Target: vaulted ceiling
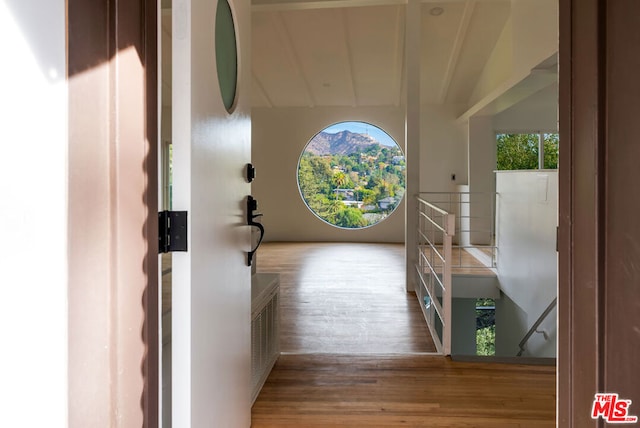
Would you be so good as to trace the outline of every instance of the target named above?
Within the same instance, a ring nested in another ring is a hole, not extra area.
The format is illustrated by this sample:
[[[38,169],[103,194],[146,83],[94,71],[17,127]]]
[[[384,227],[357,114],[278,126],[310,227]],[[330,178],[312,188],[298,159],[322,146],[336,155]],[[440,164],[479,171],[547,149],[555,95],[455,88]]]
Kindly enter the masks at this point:
[[[252,0],[252,102],[255,107],[402,105],[406,91],[404,79],[405,31],[405,5],[399,0],[280,0]],[[437,103],[466,104],[487,61],[509,17],[510,0],[449,0],[437,2],[427,0],[422,3],[421,72],[421,94],[423,103]],[[163,55],[170,55],[169,43],[171,31],[170,14],[165,10],[163,14]],[[162,70],[165,89],[170,88],[170,70]]]
[[[305,8],[291,10],[291,3],[263,4],[254,2],[252,38],[253,105],[265,107],[301,106],[349,106],[400,105],[404,92],[404,48],[405,6],[401,4],[360,7],[348,7],[352,2],[341,2],[348,6],[337,8],[316,8],[319,2]],[[423,4],[421,51],[422,68],[421,91],[423,103],[466,103],[508,17],[510,1],[489,1],[464,1]]]

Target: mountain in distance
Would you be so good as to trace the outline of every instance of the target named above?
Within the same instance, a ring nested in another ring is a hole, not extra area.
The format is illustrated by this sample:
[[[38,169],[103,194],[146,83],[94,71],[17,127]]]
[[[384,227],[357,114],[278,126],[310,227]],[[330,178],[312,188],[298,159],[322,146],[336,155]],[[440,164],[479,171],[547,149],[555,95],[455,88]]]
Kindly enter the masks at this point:
[[[315,155],[349,155],[353,153],[359,153],[372,146],[381,144],[376,139],[366,134],[353,133],[347,130],[333,134],[325,132],[321,132],[314,137],[309,143],[305,151]]]

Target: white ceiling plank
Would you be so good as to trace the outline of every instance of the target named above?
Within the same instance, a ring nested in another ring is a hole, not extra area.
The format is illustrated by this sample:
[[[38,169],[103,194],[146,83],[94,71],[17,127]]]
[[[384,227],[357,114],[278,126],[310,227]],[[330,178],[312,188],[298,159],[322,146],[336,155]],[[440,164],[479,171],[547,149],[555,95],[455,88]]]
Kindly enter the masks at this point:
[[[252,73],[252,77],[254,82],[254,88],[258,88],[258,93],[263,99],[267,105],[269,107],[273,107],[274,105],[271,99],[265,89],[264,86],[260,80],[255,74],[256,73]]]
[[[406,0],[325,0],[279,1],[266,1],[254,0],[252,3],[252,12],[263,11],[307,10],[334,8],[359,7],[374,6],[389,5],[406,4]]]
[[[448,65],[454,49],[454,44],[463,15],[465,6],[465,2],[460,3],[444,5],[444,12],[440,15],[433,15],[429,7],[422,7],[422,42],[420,54],[422,58],[421,71],[422,78],[421,89],[422,102],[426,104],[440,104],[439,100]]]
[[[453,105],[474,104],[470,98],[485,67],[508,21],[511,6],[509,2],[495,1],[481,1],[477,0],[466,36],[462,43],[461,50],[456,66],[452,71],[452,76],[445,102]]]
[[[287,29],[286,24],[280,13],[277,12],[272,15],[274,21],[273,26],[277,34],[287,56],[290,62],[303,81],[305,89],[309,107],[315,107],[317,103],[313,95],[308,79],[305,75],[303,68],[301,66],[300,60],[293,46],[289,32]]]
[[[289,34],[292,46],[297,56],[300,66],[316,105],[352,106],[353,101],[350,88],[351,80],[348,71],[348,64],[349,60],[344,41],[345,35],[340,15],[340,9],[325,9],[314,11],[296,11],[280,12]]]
[[[252,22],[252,67],[256,106],[291,107],[345,106],[403,106],[407,95],[405,21],[406,0],[384,0],[387,6],[353,7],[348,9],[323,7],[316,10],[293,10],[254,12]],[[469,98],[509,15],[510,0],[439,0],[435,2],[422,2],[421,13],[421,102],[428,104],[447,104],[458,106],[456,110],[469,108]],[[336,6],[340,0],[323,0],[324,5]],[[282,2],[257,0],[260,4],[288,3],[288,0]],[[444,12],[440,15],[431,12],[434,7],[442,8]],[[383,0],[362,0],[364,4],[371,5]],[[302,0],[301,4],[308,6],[311,2]]]
[[[352,106],[354,107],[358,105],[358,99],[355,86],[353,67],[353,56],[351,50],[349,39],[349,33],[348,18],[343,8],[340,11],[340,18],[342,22],[344,34],[344,47],[346,51],[347,60],[346,65],[348,77],[349,88],[351,93],[352,99]]]
[[[303,78],[291,54],[288,54],[274,23],[278,21],[273,16],[274,12],[252,14],[252,52],[251,71],[259,80],[274,107],[294,106],[301,107],[309,106],[310,102]],[[266,101],[258,95],[254,98],[256,102],[260,102],[260,107],[266,107]],[[260,91],[254,87],[255,91]]]
[[[467,33],[476,2],[475,0],[466,0],[463,13],[454,42],[454,46],[451,53],[443,79],[441,86],[441,89],[438,101],[441,104],[445,102],[448,93],[452,78],[456,68],[461,51],[462,46],[467,34]]]
[[[533,69],[531,72],[513,76],[488,94],[456,119],[458,123],[465,123],[470,117],[479,116],[495,115],[511,107],[539,91],[553,84],[557,84],[558,78],[557,70],[541,70]]]
[[[358,103],[361,106],[390,106],[395,105],[398,95],[399,78],[398,73],[402,73],[401,65],[403,58],[402,45],[398,45],[398,37],[404,37],[404,29],[398,29],[397,17],[399,10],[403,24],[405,6],[377,6],[379,7],[346,9],[351,60]]]
[[[256,12],[259,11],[297,10],[303,10],[354,7],[381,6],[398,5],[403,5],[407,3],[407,0],[252,0],[252,11]],[[421,0],[421,3],[458,3],[463,2],[466,0]]]
[[[395,48],[394,55],[395,59],[394,76],[394,95],[396,93],[395,106],[399,106],[401,102],[403,93],[404,65],[404,43],[405,39],[404,22],[404,9],[399,7],[396,14],[395,21]]]

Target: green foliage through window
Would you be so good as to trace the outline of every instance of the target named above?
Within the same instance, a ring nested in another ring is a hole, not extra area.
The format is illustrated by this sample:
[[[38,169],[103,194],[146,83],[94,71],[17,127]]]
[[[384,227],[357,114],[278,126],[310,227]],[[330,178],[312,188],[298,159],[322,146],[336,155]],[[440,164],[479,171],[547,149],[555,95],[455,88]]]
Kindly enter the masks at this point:
[[[495,325],[483,328],[476,331],[476,341],[477,349],[476,354],[482,356],[491,356],[495,355]]]
[[[530,134],[497,134],[497,170],[515,170],[538,169],[539,163],[539,134],[534,133]],[[558,169],[558,160],[559,138],[558,134],[543,134],[544,142],[544,169]]]
[[[377,223],[389,215],[401,202],[405,189],[405,159],[401,150],[390,137],[384,144],[367,134],[354,132],[347,129],[334,133],[322,131],[312,138],[305,148],[298,164],[298,182],[301,195],[307,206],[321,219],[335,226],[351,229],[367,227]],[[364,124],[369,128],[375,128],[371,125]]]
[[[476,299],[476,354],[482,356],[490,356],[495,355],[495,301],[492,299]]]

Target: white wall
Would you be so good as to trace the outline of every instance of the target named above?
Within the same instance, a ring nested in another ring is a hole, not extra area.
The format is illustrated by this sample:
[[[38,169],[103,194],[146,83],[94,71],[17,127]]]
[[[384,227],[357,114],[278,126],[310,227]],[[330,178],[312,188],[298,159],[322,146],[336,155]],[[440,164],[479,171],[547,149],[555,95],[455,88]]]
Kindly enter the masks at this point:
[[[513,64],[515,75],[528,71],[548,58],[558,51],[559,26],[558,13],[558,0],[511,0],[513,47]]]
[[[468,184],[467,151],[467,129],[456,121],[456,113],[445,106],[435,105],[422,105],[421,135],[422,139],[420,151],[420,163],[421,167],[420,184],[420,192],[438,192],[455,191],[457,185]],[[455,174],[455,180],[452,180],[451,174]]]
[[[64,0],[5,0],[0,3],[0,49],[3,59],[0,75],[0,114],[2,118],[2,164],[0,171],[0,221],[3,227],[0,251],[1,290],[3,302],[0,318],[2,329],[2,363],[0,367],[0,397],[3,426],[67,427],[67,319],[67,155],[68,139],[65,26],[66,5]]]
[[[265,214],[261,220],[266,229],[265,240],[272,241],[344,241],[367,242],[404,242],[404,205],[399,206],[393,214],[379,224],[369,228],[357,230],[342,230],[325,223],[316,217],[306,206],[300,195],[297,183],[297,167],[299,158],[305,146],[312,137],[327,126],[337,122],[353,120],[368,122],[381,128],[391,135],[400,146],[404,148],[404,109],[395,107],[349,108],[340,107],[328,107],[324,108],[253,108],[252,113],[252,162],[256,168],[256,178],[252,185],[252,194],[258,201],[259,212]]]
[[[511,16],[509,17],[493,50],[482,72],[479,77],[468,104],[471,106],[480,101],[482,97],[494,90],[502,83],[509,79],[513,71],[513,29]]]
[[[468,121],[468,156],[469,192],[496,192],[494,171],[496,168],[496,132],[524,133],[540,131],[557,132],[558,84],[553,84],[494,116],[473,116]],[[474,211],[473,216],[486,217],[491,216],[491,208],[485,203],[475,202],[472,207]],[[482,234],[473,234],[470,239],[477,244],[488,244],[487,237]],[[489,226],[481,220],[476,219],[472,229],[485,230]]]
[[[495,177],[493,172],[496,166],[496,141],[492,118],[488,116],[470,117],[468,124],[469,191],[475,193],[482,193],[478,195],[470,195],[470,213],[473,218],[469,220],[471,229],[470,238],[471,243],[479,245],[491,245],[490,223],[493,211],[492,209],[493,201],[489,194],[495,192]]]
[[[476,355],[477,350],[476,337],[476,303],[477,299],[473,298],[453,298],[452,305],[452,313],[453,317],[452,322],[452,355]]]
[[[523,133],[528,133],[534,131],[552,131],[557,132],[558,128],[558,83],[551,85],[532,95],[521,102],[498,114],[493,117],[493,126],[494,130],[500,132]]]
[[[533,69],[537,67],[558,52],[558,0],[511,0],[511,14],[503,29],[499,39],[482,71],[466,106],[458,112],[462,113],[479,103],[486,102],[485,96],[494,99],[500,95],[500,88],[507,90],[527,77]]]
[[[496,325],[496,336],[500,335],[500,341],[497,345],[497,353],[514,356],[518,351],[517,345],[529,329],[557,294],[557,270],[556,231],[558,211],[558,171],[543,171],[505,171],[496,173],[496,183],[498,196],[498,228],[497,232],[498,258],[498,276],[502,291],[515,305],[508,311],[523,314],[521,322],[513,321]],[[545,341],[540,334],[535,334],[527,347],[527,355],[534,355],[540,357],[554,357],[556,349],[555,343],[556,323],[554,313],[539,327],[549,332],[550,340]]]
[[[262,221],[266,230],[265,240],[274,241],[349,241],[372,242],[404,242],[404,207],[400,206],[394,213],[378,225],[363,230],[340,230],[321,221],[310,212],[301,198],[297,185],[297,164],[301,153],[310,138],[327,126],[336,122],[351,120],[359,120],[373,124],[388,132],[404,150],[405,117],[403,107],[364,107],[356,108],[334,107],[317,108],[253,108],[252,113],[252,161],[257,170],[257,176],[252,186],[252,194],[259,202],[259,211],[264,214]],[[421,176],[420,191],[454,191],[456,184],[467,182],[466,130],[455,121],[455,114],[440,106],[422,106],[422,142],[420,152]],[[456,174],[456,181],[451,181],[451,174]]]
[[[526,133],[540,131],[557,132],[558,90],[558,84],[553,84],[494,116],[472,116],[468,122],[469,180],[470,192],[495,192],[495,178],[493,172],[496,167],[496,132]]]

